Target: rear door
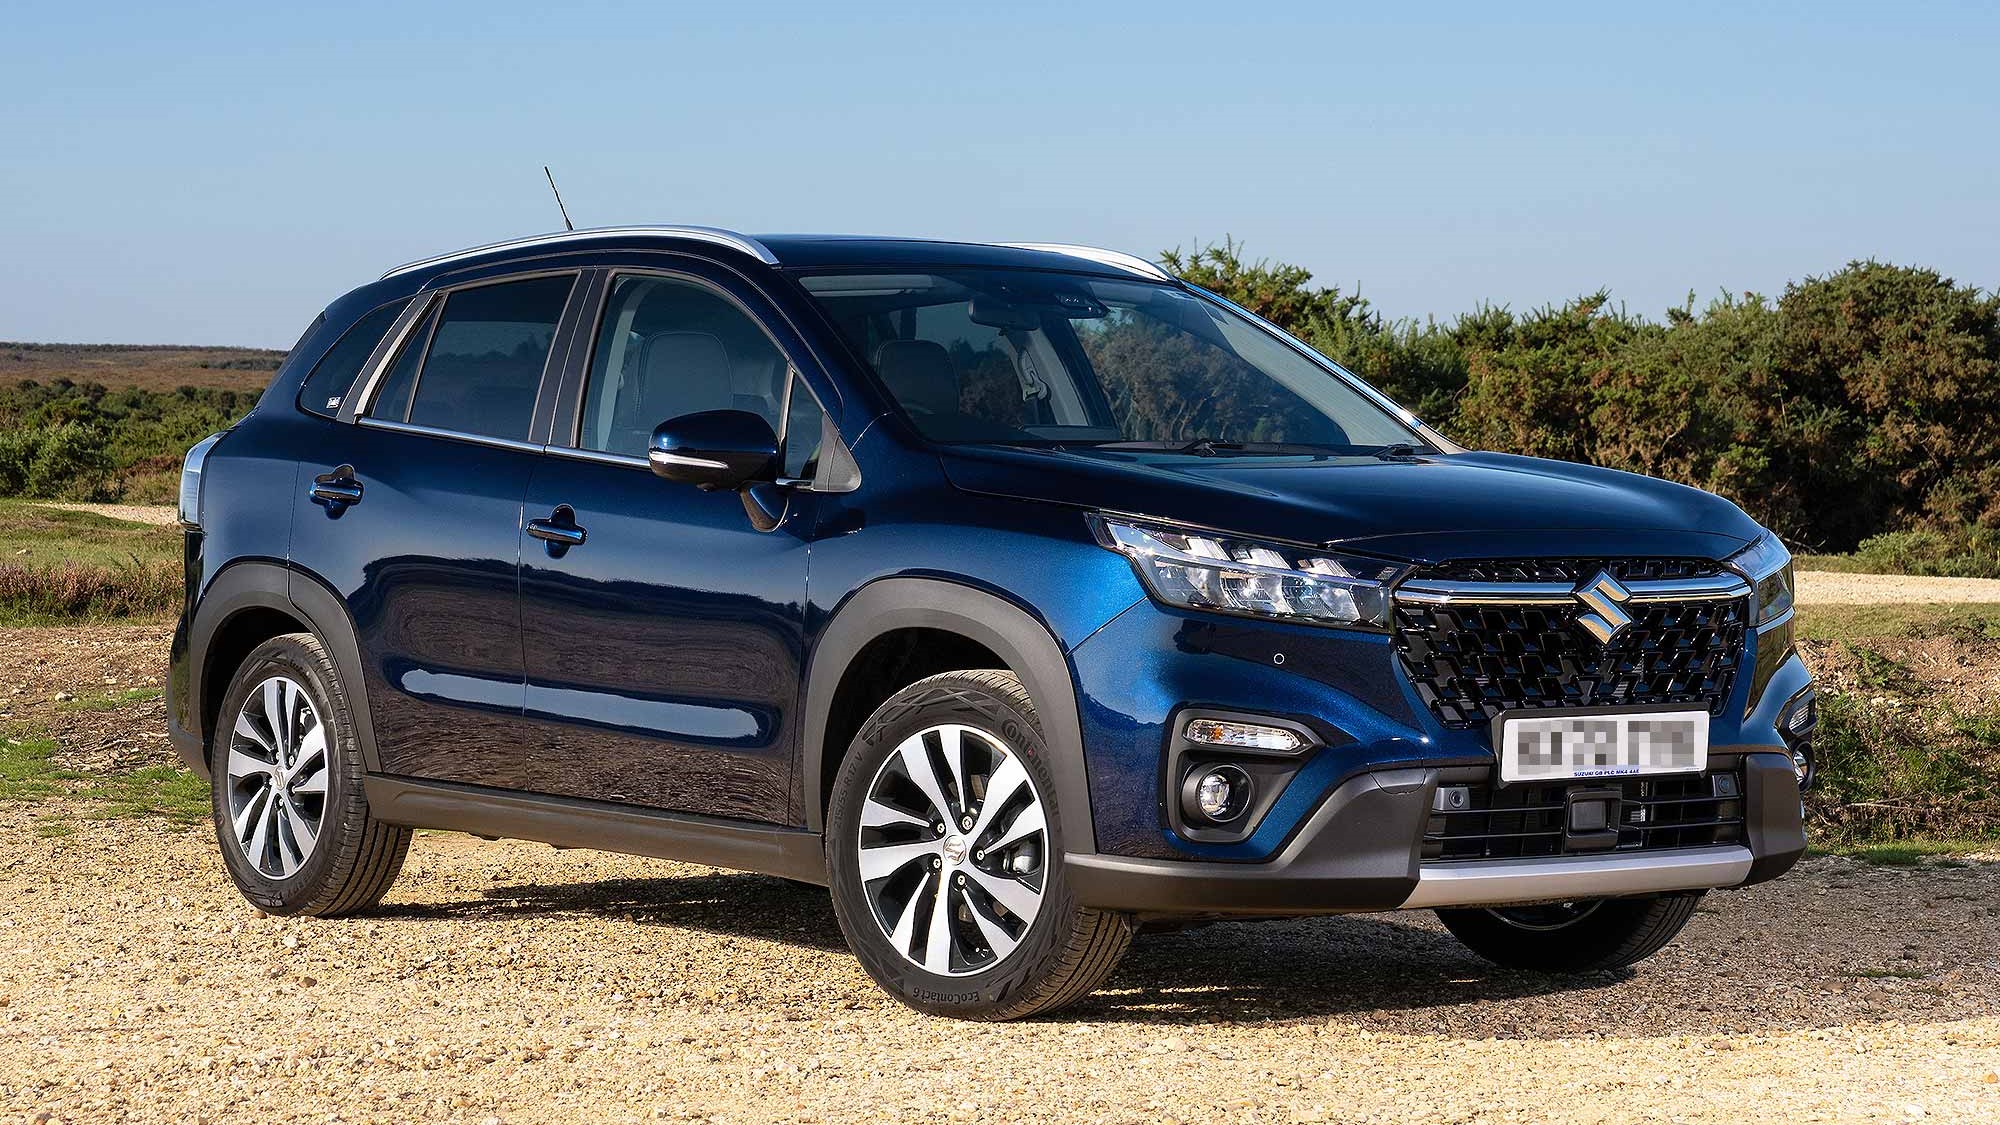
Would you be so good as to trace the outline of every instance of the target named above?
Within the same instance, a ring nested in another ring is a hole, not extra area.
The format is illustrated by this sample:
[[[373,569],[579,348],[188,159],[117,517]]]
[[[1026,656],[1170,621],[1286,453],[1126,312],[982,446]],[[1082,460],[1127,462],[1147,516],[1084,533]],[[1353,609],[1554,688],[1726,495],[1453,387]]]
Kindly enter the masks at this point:
[[[652,428],[672,417],[701,410],[738,409],[760,414],[787,437],[788,471],[807,476],[825,424],[817,403],[796,376],[759,293],[723,271],[691,263],[677,272],[621,271],[609,275],[595,327],[586,324],[547,456],[531,485],[524,518],[578,529],[584,538],[575,545],[529,540],[522,549],[522,618],[528,716],[538,724],[536,786],[556,794],[757,821],[786,821],[800,679],[808,543],[816,503],[805,487],[765,486],[757,492],[761,507],[732,492],[707,492],[654,477],[644,455]]]
[[[562,367],[555,345],[579,274],[568,271],[489,278],[431,295],[408,313],[384,345],[374,375],[340,412],[352,425],[329,427],[323,447],[302,451],[301,497],[292,557],[335,587],[355,622],[382,769],[388,773],[506,788],[528,788],[528,760],[522,746],[523,661],[518,629],[517,577],[523,500],[541,448],[536,421],[545,379]]]

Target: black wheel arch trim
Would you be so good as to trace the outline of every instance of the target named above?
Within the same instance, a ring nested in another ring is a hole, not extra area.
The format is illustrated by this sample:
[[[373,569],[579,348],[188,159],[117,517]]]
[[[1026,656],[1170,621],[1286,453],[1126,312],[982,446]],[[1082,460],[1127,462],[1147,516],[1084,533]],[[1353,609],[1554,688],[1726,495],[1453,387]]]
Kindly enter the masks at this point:
[[[205,713],[209,656],[215,638],[222,628],[247,610],[274,609],[299,619],[327,647],[341,676],[355,732],[361,744],[365,766],[372,773],[379,769],[371,712],[367,702],[360,651],[353,623],[340,597],[318,579],[284,563],[268,560],[239,560],[223,568],[209,584],[197,604],[189,632],[189,712],[186,731],[206,749],[211,733]]]
[[[1018,676],[1033,700],[1056,779],[1059,814],[1063,817],[1066,851],[1072,854],[1096,852],[1078,704],[1070,661],[1047,626],[1021,606],[997,594],[944,579],[900,576],[876,579],[850,594],[835,611],[814,647],[807,666],[803,734],[798,773],[804,800],[803,823],[808,832],[823,832],[826,794],[823,787],[826,730],[841,680],[860,652],[874,639],[901,628],[928,628],[956,632],[990,649]]]

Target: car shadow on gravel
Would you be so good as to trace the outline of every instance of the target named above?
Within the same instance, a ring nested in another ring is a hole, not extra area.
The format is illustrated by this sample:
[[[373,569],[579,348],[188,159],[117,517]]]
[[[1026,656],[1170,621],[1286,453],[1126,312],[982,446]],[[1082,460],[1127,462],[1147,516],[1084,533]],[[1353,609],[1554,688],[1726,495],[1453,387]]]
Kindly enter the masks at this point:
[[[1204,926],[1174,933],[1141,935],[1106,990],[1054,1018],[1201,1023],[1229,1020],[1279,1020],[1481,1003],[1612,989],[1632,973],[1599,973],[1573,978],[1500,970],[1477,960],[1443,932],[1369,916],[1349,916],[1296,921]],[[475,899],[446,903],[384,905],[374,916],[387,919],[475,918],[578,914],[627,919],[632,923],[775,941],[827,952],[844,952],[846,947],[825,890],[752,874],[715,875],[496,886]]]
[[[564,884],[501,885],[485,891],[480,899],[446,903],[386,904],[373,913],[383,919],[474,918],[486,915],[514,918],[537,915],[584,914],[628,918],[636,925],[661,926],[784,942],[824,951],[846,949],[825,889],[764,876],[743,874],[710,875],[643,879],[612,879]]]

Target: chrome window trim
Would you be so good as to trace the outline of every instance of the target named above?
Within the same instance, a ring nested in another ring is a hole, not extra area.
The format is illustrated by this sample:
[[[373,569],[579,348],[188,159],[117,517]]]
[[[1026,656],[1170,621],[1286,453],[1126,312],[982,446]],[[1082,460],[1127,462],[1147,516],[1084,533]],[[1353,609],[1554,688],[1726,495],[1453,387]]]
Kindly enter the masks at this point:
[[[364,416],[357,419],[357,424],[390,431],[477,444],[520,452],[545,453],[545,446],[528,441],[509,439],[427,426],[400,421],[380,419]]]
[[[1576,600],[1579,587],[1568,583],[1486,582],[1455,582],[1415,579],[1405,581],[1393,593],[1395,600],[1423,605],[1547,605],[1568,604]],[[1629,603],[1653,603],[1729,600],[1750,595],[1750,583],[1732,574],[1703,578],[1628,581],[1623,583],[1630,592]]]
[[[1007,248],[1029,250],[1080,258],[1102,265],[1107,265],[1160,281],[1176,280],[1160,265],[1131,254],[1106,248],[1075,244],[1036,242],[1000,242],[992,245]]]
[[[550,455],[613,466],[650,471],[650,465],[645,458],[604,452],[557,444],[553,441],[539,449]]]
[[[364,407],[371,406],[381,380],[394,360],[401,352],[412,332],[422,325],[438,299],[438,292],[430,292],[414,298],[377,347],[365,367],[357,390],[352,388],[338,415],[339,420],[353,422],[364,416]]]
[[[522,249],[597,237],[628,236],[670,238],[702,242],[735,250],[754,257],[765,265],[776,266],[780,264],[775,255],[759,241],[743,234],[719,228],[699,226],[619,226],[580,229],[518,238],[461,250],[414,261],[392,269],[381,276],[386,279],[416,270],[503,250]]]

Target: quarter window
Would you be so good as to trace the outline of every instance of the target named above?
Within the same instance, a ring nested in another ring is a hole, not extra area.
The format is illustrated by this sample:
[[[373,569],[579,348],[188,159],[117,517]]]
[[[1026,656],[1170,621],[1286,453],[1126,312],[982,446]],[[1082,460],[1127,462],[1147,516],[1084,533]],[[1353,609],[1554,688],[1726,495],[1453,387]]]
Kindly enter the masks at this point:
[[[338,415],[344,398],[369,357],[406,305],[399,301],[378,308],[362,316],[325,355],[303,382],[298,400],[300,406],[310,412],[330,417]]]
[[[662,422],[690,413],[722,409],[746,410],[764,417],[776,431],[782,428],[788,361],[762,328],[735,304],[710,288],[680,279],[625,274],[615,278],[597,336],[586,386],[577,443],[580,448],[636,457],[644,456],[652,431]]]
[[[385,380],[372,415],[394,419],[407,402],[401,421],[476,435],[521,440],[528,436],[536,398],[560,318],[575,278],[571,274],[466,288],[450,293],[428,327],[418,329]]]

